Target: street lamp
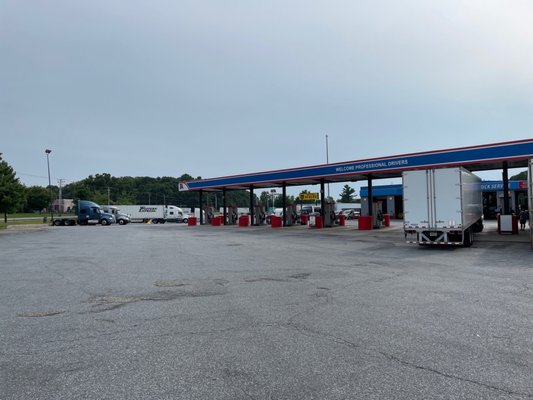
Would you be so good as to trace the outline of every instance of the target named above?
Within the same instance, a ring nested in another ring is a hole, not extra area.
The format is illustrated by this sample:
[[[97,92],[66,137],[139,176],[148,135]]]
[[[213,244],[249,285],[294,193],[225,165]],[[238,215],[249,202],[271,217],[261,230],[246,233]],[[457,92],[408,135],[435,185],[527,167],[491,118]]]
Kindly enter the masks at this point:
[[[50,198],[50,203],[49,207],[51,219],[51,223],[53,223],[53,208],[52,204],[53,200],[53,196],[51,184],[50,168],[49,159],[49,155],[51,152],[51,150],[50,149],[46,149],[45,151],[47,159],[48,175],[49,184]]]
[[[329,164],[329,153],[328,138],[328,134],[325,135],[326,143],[326,164]],[[330,187],[328,182],[327,187],[327,196],[329,199],[330,195]]]

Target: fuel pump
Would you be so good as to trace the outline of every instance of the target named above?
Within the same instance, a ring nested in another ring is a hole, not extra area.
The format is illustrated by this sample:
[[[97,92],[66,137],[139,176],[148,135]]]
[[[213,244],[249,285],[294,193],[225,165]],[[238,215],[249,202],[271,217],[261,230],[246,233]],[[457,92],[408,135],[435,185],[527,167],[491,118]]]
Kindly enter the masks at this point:
[[[266,215],[264,210],[264,206],[259,204],[255,206],[254,215],[254,219],[255,225],[262,225],[265,223],[266,219]]]
[[[227,212],[227,223],[230,225],[234,225],[237,223],[238,217],[238,211],[237,206],[233,205],[230,205]]]
[[[295,207],[292,203],[286,207],[285,213],[286,211],[285,218],[285,222],[286,226],[291,226],[296,224],[297,220],[297,215]]]
[[[330,202],[326,202],[324,206],[324,227],[332,227],[334,223],[336,218],[334,210],[334,204]]]
[[[373,228],[377,229],[382,228],[383,224],[383,222],[382,201],[375,201],[373,205],[373,209],[372,222]]]
[[[206,224],[210,224],[214,216],[213,207],[209,206],[204,206],[203,210],[204,210],[205,215],[206,219]]]

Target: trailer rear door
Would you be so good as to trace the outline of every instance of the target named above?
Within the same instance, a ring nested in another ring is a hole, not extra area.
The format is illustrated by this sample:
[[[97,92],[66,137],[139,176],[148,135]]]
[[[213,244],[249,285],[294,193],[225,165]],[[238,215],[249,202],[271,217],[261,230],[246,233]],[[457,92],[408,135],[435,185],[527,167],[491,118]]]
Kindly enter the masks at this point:
[[[432,227],[439,229],[446,228],[454,228],[462,224],[461,189],[461,170],[457,168],[450,168],[448,169],[441,169],[431,170],[433,173],[432,185],[431,190],[433,194],[432,202],[434,214],[432,219],[433,223]]]
[[[404,171],[403,176],[404,228],[425,228],[429,227],[429,208],[428,185],[428,171],[424,170],[418,171]]]

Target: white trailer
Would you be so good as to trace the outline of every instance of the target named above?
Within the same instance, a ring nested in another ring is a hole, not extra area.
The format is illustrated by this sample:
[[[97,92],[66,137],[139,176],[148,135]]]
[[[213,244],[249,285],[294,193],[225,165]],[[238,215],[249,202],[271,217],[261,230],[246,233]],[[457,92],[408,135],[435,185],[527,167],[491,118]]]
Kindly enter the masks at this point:
[[[406,243],[429,244],[458,245],[470,246],[473,242],[473,232],[482,232],[483,226],[481,183],[480,178],[463,168],[450,168],[407,171],[403,173],[404,230]]]
[[[121,212],[127,214],[130,218],[132,222],[146,222],[150,221],[155,224],[160,223],[166,223],[166,213],[164,205],[116,205],[116,207],[120,209]]]
[[[529,217],[530,237],[532,248],[533,246],[533,230],[531,226],[533,223],[533,158],[529,159],[528,166],[528,197]]]

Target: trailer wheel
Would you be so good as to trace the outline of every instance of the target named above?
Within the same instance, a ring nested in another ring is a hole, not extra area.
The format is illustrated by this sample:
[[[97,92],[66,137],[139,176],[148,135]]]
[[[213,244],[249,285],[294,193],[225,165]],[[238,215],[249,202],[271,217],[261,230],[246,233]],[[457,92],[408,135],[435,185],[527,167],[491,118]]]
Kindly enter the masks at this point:
[[[157,219],[152,219],[152,224],[158,224],[159,222],[159,220]]]
[[[108,220],[106,219],[102,219],[100,223],[104,226],[109,224]]]
[[[60,226],[61,224],[61,220],[57,220],[57,219],[53,221],[53,225],[56,226]]]
[[[69,220],[68,222],[68,226],[74,226],[76,225],[76,221],[74,220]]]
[[[464,232],[465,238],[464,236],[464,241],[463,243],[464,247],[468,247],[472,246],[474,240],[473,239],[473,230],[470,228]]]

